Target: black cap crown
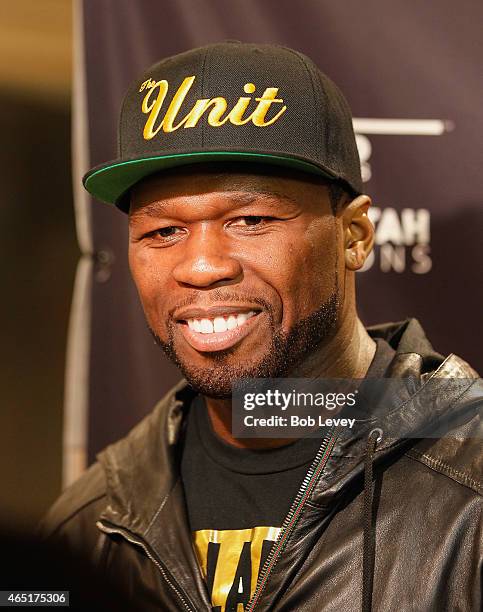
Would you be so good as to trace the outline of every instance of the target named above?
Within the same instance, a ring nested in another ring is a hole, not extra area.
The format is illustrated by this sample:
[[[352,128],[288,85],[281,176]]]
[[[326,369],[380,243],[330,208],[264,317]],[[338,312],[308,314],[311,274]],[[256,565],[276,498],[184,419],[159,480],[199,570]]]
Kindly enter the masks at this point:
[[[84,178],[84,186],[96,197],[125,209],[125,195],[136,182],[163,169],[206,161],[249,161],[289,167],[341,181],[354,193],[363,193],[360,166],[349,106],[337,86],[303,54],[281,46],[228,42],[201,47],[165,59],[152,66],[131,85],[123,100],[119,128],[119,158],[91,170]]]

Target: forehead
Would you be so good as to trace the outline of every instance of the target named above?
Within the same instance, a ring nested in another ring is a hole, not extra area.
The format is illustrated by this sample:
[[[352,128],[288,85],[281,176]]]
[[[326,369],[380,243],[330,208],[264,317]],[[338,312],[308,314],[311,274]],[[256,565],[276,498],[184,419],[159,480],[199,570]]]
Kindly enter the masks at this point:
[[[235,192],[240,196],[246,193],[246,203],[251,202],[258,195],[281,201],[286,200],[302,206],[306,200],[328,200],[328,190],[324,180],[304,173],[275,168],[247,167],[237,167],[206,164],[201,167],[195,166],[158,173],[139,182],[131,191],[131,203],[130,212],[141,210],[144,206],[157,201],[169,202],[185,197],[215,194],[221,195],[226,194],[230,199],[230,192]]]

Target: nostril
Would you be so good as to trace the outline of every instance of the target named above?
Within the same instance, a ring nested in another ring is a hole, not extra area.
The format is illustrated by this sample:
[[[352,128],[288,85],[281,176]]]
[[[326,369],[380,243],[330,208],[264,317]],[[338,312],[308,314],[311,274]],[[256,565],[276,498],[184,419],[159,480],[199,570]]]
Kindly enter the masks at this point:
[[[242,272],[242,268],[238,261],[230,258],[214,257],[207,258],[199,256],[194,259],[185,258],[177,265],[173,271],[173,276],[175,280],[184,285],[199,287],[211,287],[220,284],[232,283],[236,280],[240,280]]]

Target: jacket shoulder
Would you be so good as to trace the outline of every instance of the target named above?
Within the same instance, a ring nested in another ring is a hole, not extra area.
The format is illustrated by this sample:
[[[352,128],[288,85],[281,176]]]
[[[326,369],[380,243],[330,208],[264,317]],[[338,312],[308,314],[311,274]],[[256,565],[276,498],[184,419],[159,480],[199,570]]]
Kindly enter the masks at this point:
[[[102,467],[97,461],[76,481],[64,491],[49,510],[41,522],[39,527],[41,535],[46,538],[53,536],[72,521],[83,519],[94,525],[101,511],[106,504],[106,478]]]
[[[482,496],[483,495],[483,398],[480,398],[479,406],[474,407],[475,413],[468,421],[454,428],[443,437],[431,439],[422,439],[412,448],[406,454],[410,457],[422,463],[431,469],[442,474]]]

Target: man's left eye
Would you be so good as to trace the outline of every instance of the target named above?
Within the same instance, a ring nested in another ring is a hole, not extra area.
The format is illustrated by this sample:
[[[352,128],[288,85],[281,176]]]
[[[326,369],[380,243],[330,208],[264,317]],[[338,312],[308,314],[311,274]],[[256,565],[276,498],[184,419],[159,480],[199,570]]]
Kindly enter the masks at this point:
[[[266,222],[272,219],[272,217],[262,216],[245,216],[241,217],[232,224],[236,225],[249,226],[254,226],[261,225]]]

